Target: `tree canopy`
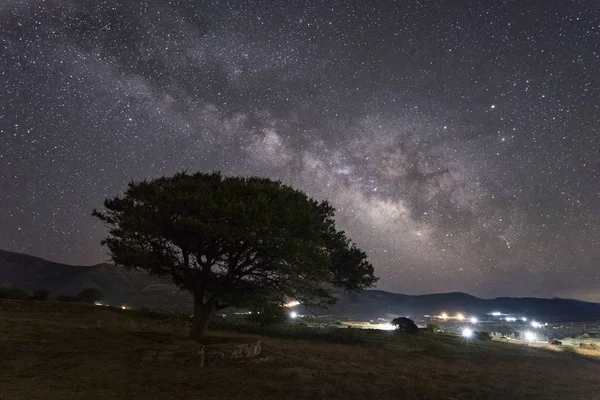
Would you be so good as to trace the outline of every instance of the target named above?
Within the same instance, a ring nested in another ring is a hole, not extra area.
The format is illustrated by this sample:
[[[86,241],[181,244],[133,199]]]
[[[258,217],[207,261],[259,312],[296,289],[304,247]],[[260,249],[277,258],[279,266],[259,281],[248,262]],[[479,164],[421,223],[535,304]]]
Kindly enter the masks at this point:
[[[398,331],[400,332],[411,333],[416,333],[420,330],[419,329],[415,322],[412,320],[406,317],[398,317],[391,321],[391,324],[396,326]]]
[[[183,172],[172,176],[130,183],[123,196],[105,200],[103,211],[94,210],[93,215],[108,225],[109,235],[103,241],[116,265],[145,270],[156,275],[169,276],[179,287],[192,293],[194,298],[194,321],[191,336],[197,339],[203,335],[211,315],[217,310],[229,306],[246,306],[255,302],[281,304],[292,298],[308,306],[328,306],[336,301],[330,290],[337,287],[356,292],[372,286],[377,280],[365,253],[354,245],[345,233],[336,229],[333,208],[327,201],[316,201],[300,191],[276,181],[255,177],[227,177],[217,173],[189,173]]]

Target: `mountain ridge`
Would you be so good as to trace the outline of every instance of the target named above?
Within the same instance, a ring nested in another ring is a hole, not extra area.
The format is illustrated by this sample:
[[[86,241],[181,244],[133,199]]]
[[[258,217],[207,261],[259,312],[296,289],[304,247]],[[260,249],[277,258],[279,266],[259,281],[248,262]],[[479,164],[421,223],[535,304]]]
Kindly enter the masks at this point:
[[[151,276],[141,271],[129,270],[107,263],[84,266],[62,264],[26,254],[0,250],[0,286],[22,287],[29,290],[44,289],[52,290],[52,295],[72,295],[87,287],[95,287],[103,291],[106,302],[112,304],[191,311],[191,295],[181,291],[167,279]],[[389,292],[379,289],[374,289],[357,293],[336,292],[340,301],[328,311],[320,310],[318,314],[329,314],[336,317],[358,319],[390,318],[401,315],[414,316],[444,312],[451,313],[461,312],[480,316],[496,311],[527,316],[539,316],[549,320],[579,320],[600,319],[600,303],[594,303],[573,299],[525,297],[500,297],[487,299],[460,292],[439,293],[415,295]]]

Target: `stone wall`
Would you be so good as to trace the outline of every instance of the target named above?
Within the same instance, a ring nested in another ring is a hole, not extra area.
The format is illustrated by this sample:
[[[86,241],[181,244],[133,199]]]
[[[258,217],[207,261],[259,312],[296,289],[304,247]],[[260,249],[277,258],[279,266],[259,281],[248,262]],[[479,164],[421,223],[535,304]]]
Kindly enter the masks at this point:
[[[236,344],[231,344],[213,345],[205,346],[205,353],[208,358],[235,359],[253,357],[259,355],[262,349],[262,341],[257,341],[252,343]]]
[[[192,348],[189,346],[184,346],[176,344],[173,344],[162,347],[156,347],[143,349],[139,349],[140,354],[139,356],[139,360],[144,363],[182,361],[193,361],[198,363],[200,367],[204,366],[204,353],[205,355],[204,347],[196,348]]]
[[[138,348],[137,352],[139,361],[146,363],[160,362],[159,363],[178,361],[193,361],[204,367],[205,357],[209,359],[239,359],[257,356],[262,352],[262,341],[248,343],[218,344],[202,346],[194,342],[185,342],[167,345]]]

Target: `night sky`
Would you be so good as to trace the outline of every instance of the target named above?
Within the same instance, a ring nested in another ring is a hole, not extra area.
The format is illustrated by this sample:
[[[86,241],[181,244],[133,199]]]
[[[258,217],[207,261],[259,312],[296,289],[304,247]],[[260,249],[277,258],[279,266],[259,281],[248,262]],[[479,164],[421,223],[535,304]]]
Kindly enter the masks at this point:
[[[410,294],[461,291],[484,297],[509,296],[572,297],[600,302],[600,1],[332,1],[166,1],[2,0],[0,10],[0,247],[66,263],[93,264],[109,259],[100,242],[106,230],[89,215],[108,196],[116,196],[128,182],[188,170],[267,176],[298,187],[317,199],[329,199],[337,209],[337,222],[369,255],[380,281],[377,288]]]

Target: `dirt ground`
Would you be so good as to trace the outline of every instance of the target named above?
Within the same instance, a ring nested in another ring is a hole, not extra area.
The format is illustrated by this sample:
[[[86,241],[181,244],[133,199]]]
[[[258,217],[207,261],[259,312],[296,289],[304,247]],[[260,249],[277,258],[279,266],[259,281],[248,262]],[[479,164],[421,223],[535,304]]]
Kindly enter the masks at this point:
[[[390,339],[372,346],[347,345],[254,337],[263,341],[263,351],[257,358],[233,361],[208,360],[202,369],[194,359],[157,362],[141,362],[138,356],[140,348],[180,342],[185,339],[187,328],[165,324],[99,308],[62,304],[28,307],[0,302],[0,400],[51,399],[311,399],[600,399],[600,361],[578,354],[493,342],[480,343],[433,335],[393,335]],[[212,336],[233,337],[234,333],[212,332]]]

